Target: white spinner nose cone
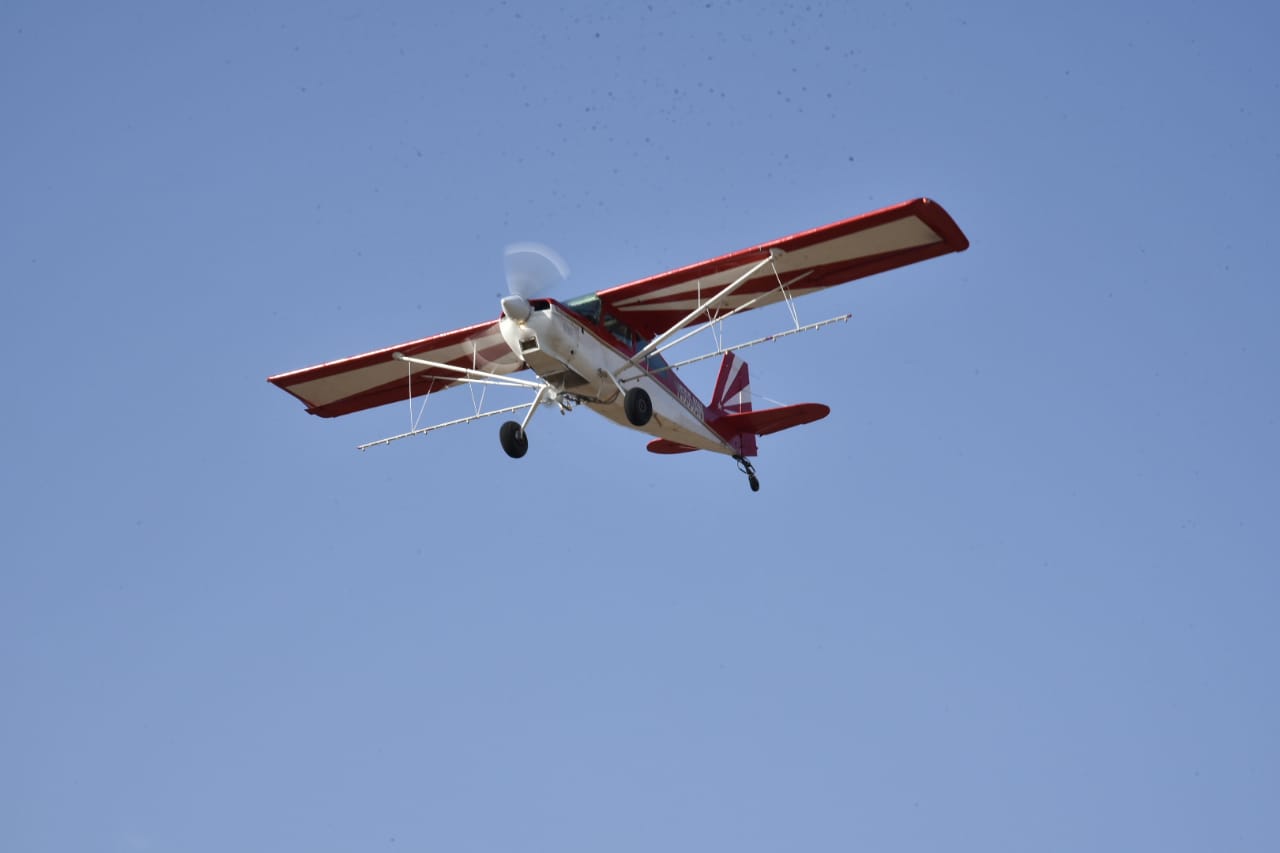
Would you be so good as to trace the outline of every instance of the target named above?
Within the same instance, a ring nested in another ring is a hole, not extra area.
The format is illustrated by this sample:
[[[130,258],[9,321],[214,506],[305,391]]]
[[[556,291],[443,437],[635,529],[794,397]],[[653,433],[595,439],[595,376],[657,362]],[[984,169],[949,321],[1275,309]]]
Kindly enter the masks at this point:
[[[509,295],[501,299],[502,310],[505,315],[519,324],[524,324],[532,314],[532,307],[528,299],[519,295]]]

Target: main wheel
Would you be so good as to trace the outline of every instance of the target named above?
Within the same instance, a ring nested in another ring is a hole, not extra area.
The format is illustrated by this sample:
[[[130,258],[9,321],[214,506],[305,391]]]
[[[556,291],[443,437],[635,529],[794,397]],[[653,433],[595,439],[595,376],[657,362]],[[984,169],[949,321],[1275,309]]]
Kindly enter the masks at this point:
[[[651,398],[645,390],[637,386],[628,390],[624,399],[624,411],[629,422],[637,427],[646,425],[654,413]]]
[[[759,491],[760,485],[758,478],[754,475],[749,475],[748,479],[750,488],[753,493]]]
[[[504,451],[512,458],[521,458],[526,454],[528,447],[528,436],[521,428],[520,424],[514,421],[506,421],[500,428],[500,441]]]

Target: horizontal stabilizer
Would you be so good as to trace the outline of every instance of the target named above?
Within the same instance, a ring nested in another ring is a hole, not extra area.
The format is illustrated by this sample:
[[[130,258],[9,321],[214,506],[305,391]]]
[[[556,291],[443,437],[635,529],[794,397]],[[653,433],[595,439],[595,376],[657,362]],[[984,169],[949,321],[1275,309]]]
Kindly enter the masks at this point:
[[[710,421],[710,425],[722,435],[731,436],[743,433],[762,436],[822,419],[830,413],[830,408],[824,404],[810,403],[803,403],[767,409],[724,415]]]
[[[646,446],[649,452],[660,454],[677,454],[695,451],[697,448],[678,443],[667,439],[660,438],[652,441]]]

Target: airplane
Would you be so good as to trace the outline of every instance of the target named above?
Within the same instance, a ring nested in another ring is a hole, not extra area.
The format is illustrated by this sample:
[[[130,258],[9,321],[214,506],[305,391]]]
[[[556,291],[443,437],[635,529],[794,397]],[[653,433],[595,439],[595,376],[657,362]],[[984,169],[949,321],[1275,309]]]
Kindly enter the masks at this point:
[[[788,236],[665,273],[559,302],[531,292],[530,282],[538,277],[519,264],[508,264],[509,295],[500,299],[501,313],[497,319],[339,360],[269,377],[268,381],[302,401],[310,413],[327,419],[408,399],[411,419],[410,431],[359,446],[363,449],[492,416],[525,412],[521,420],[506,420],[499,429],[500,445],[515,460],[527,454],[531,419],[540,407],[557,407],[563,414],[581,404],[618,424],[650,435],[647,450],[662,455],[704,450],[731,456],[755,493],[760,483],[751,458],[757,456],[757,438],[825,418],[831,409],[813,402],[753,409],[748,367],[738,350],[850,319],[848,314],[801,326],[793,302],[796,298],[854,280],[968,248],[968,238],[941,205],[924,197]],[[671,364],[663,356],[669,349],[735,315],[781,302],[790,309],[793,328]],[[434,394],[465,384],[482,393],[473,414],[422,428],[413,418],[414,401]],[[723,357],[710,402],[702,402],[677,376],[679,367],[718,355]],[[518,388],[532,394],[532,402],[483,411],[484,390],[491,386]],[[541,259],[563,277],[568,267],[548,249],[528,245],[516,251]],[[537,380],[513,376],[530,369]]]

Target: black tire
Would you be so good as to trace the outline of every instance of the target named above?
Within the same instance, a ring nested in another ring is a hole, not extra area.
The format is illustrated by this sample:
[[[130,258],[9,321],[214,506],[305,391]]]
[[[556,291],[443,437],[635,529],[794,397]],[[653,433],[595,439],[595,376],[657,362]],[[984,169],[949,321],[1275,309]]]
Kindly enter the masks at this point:
[[[760,487],[759,479],[754,475],[749,475],[749,485],[752,492],[758,492]]]
[[[499,434],[502,447],[509,457],[517,459],[523,457],[528,449],[528,438],[521,428],[520,424],[514,421],[507,421],[502,424]]]
[[[643,388],[634,387],[628,390],[624,398],[624,411],[629,422],[633,425],[639,427],[646,425],[652,417],[653,411],[651,398]]]

